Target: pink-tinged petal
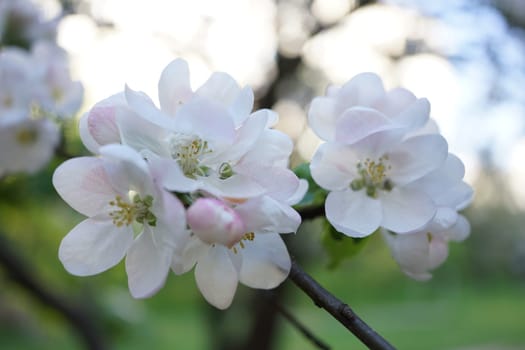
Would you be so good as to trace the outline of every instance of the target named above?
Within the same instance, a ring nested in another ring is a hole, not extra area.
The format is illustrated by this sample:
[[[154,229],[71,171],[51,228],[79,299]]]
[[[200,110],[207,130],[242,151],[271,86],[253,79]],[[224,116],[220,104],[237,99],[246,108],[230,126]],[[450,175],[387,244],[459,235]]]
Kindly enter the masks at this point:
[[[101,145],[94,139],[89,130],[88,121],[88,117],[87,119],[88,114],[86,112],[79,120],[79,135],[82,142],[85,147],[91,152],[95,154],[99,153],[98,152],[98,149]]]
[[[102,212],[104,208],[108,206],[110,201],[114,200],[116,195],[123,195],[114,189],[108,176],[104,168],[104,162],[102,159],[93,157],[80,157],[68,160],[61,164],[55,171],[52,181],[55,188],[64,201],[65,201],[74,209],[84,215],[89,216],[93,216]]]
[[[431,235],[429,244],[428,269],[434,269],[439,266],[445,262],[448,256],[448,244],[446,240],[439,236]]]
[[[199,198],[187,209],[187,219],[188,225],[194,234],[203,241],[209,244],[213,244],[218,243],[230,248],[242,239],[246,231],[245,226],[238,213],[226,203],[214,198]]]
[[[235,80],[228,74],[221,72],[215,72],[210,77],[195,93],[199,97],[211,100],[221,104],[226,107],[229,107],[241,93],[241,89]]]
[[[402,186],[414,181],[424,176],[437,169],[444,164],[448,154],[448,145],[445,139],[440,135],[421,135],[406,140],[388,153],[388,162],[391,168],[388,172],[388,176],[397,186]]]
[[[316,183],[328,190],[342,190],[348,187],[351,181],[358,176],[357,171],[357,165],[360,160],[360,155],[356,154],[352,148],[347,146],[331,143],[325,143],[319,147],[311,160],[310,167],[311,174]]]
[[[243,174],[235,174],[227,179],[221,179],[211,176],[203,178],[199,186],[202,189],[218,197],[241,198],[252,198],[263,194],[267,192],[266,188],[255,180]]]
[[[429,119],[430,105],[427,99],[418,99],[408,90],[401,88],[398,88],[388,91],[385,98],[377,102],[375,107],[396,122],[403,125],[409,129],[414,129],[419,128],[425,125]]]
[[[462,215],[458,215],[456,223],[448,229],[438,233],[445,238],[450,240],[459,242],[465,240],[470,234],[471,229],[470,224],[466,218]]]
[[[357,75],[342,86],[337,95],[337,101],[345,109],[352,106],[372,106],[375,102],[384,97],[385,91],[380,77],[373,73],[366,72]]]
[[[365,107],[357,106],[346,110],[336,122],[335,141],[346,144],[353,144],[372,134],[382,131],[398,128],[400,127],[393,123],[388,117],[373,109]]]
[[[351,237],[364,237],[369,235],[375,231],[379,226],[382,219],[381,204],[379,200],[368,197],[364,191],[358,191],[356,192],[349,190],[344,191],[330,192],[327,197],[325,204],[326,216],[329,222],[339,231]]]
[[[175,160],[163,158],[148,159],[152,175],[160,185],[170,191],[183,192],[183,193],[192,192],[203,186],[199,181],[186,177],[180,168],[179,164]]]
[[[145,225],[144,230],[135,240],[128,250],[125,264],[128,277],[128,284],[131,294],[135,298],[144,298],[149,297],[157,292],[165,283],[169,271],[173,253],[173,249],[169,247],[165,246],[160,247],[154,243],[154,236],[155,234],[149,226]]]
[[[435,214],[437,209],[434,203],[430,197],[422,192],[405,189],[394,188],[392,191],[381,191],[379,195],[382,205],[382,221],[381,226],[391,231],[398,233],[403,233],[417,230],[428,224]]]
[[[169,144],[167,140],[168,136],[168,131],[158,125],[151,122],[141,117],[131,110],[119,110],[116,112],[116,116],[120,129],[122,143],[138,151],[148,150],[160,156],[170,157]]]
[[[301,217],[294,209],[287,205],[277,201],[267,196],[251,199],[237,206],[235,210],[241,217],[246,226],[246,232],[273,233],[290,233],[296,231],[301,222]]]
[[[179,108],[175,122],[175,131],[189,135],[196,135],[212,143],[216,142],[220,144],[224,143],[229,144],[233,144],[235,137],[235,127],[230,113],[222,106],[216,102],[197,97],[193,97],[190,101]]]
[[[171,268],[174,273],[178,275],[185,273],[193,268],[201,256],[207,254],[211,246],[203,242],[195,236],[191,236],[186,243],[183,250],[182,254],[174,253],[172,261]]]
[[[308,124],[318,137],[326,141],[331,141],[335,140],[336,134],[336,122],[340,115],[337,110],[337,105],[334,98],[321,97],[317,97],[312,100],[308,113]]]
[[[106,270],[114,266],[120,262],[133,242],[133,230],[126,226],[118,227],[109,219],[101,219],[91,218],[83,221],[75,227],[65,236],[60,245],[59,250],[59,258],[66,270],[72,274],[80,276],[85,276],[97,274]]]
[[[244,244],[244,249],[238,249],[238,252],[242,254],[242,266],[240,272],[240,282],[247,286],[252,288],[267,289],[275,288],[287,278],[291,267],[291,261],[286,247],[279,234],[256,234],[253,241],[246,241]]]
[[[102,145],[121,142],[119,128],[116,121],[116,111],[121,110],[124,114],[126,111],[126,107],[122,106],[96,106],[90,110],[84,118],[87,118],[87,123],[88,131],[94,140],[100,145]]]
[[[188,101],[192,97],[193,93],[190,85],[189,76],[190,74],[188,65],[186,61],[182,59],[175,59],[165,67],[161,74],[158,86],[159,100],[162,111],[175,116],[176,111],[180,105]]]
[[[234,123],[236,127],[240,126],[248,117],[250,113],[253,108],[254,98],[253,90],[249,87],[243,87],[237,95],[229,108],[231,112],[234,119]]]
[[[141,92],[135,91],[130,88],[126,84],[125,89],[125,95],[127,103],[132,110],[143,118],[144,118],[166,129],[173,130],[175,126],[174,119],[157,108],[151,99],[145,94]]]
[[[199,258],[195,270],[195,276],[197,285],[202,294],[207,301],[214,306],[220,309],[225,309],[230,306],[236,291],[238,282],[238,271],[232,261],[228,252],[228,248],[217,245],[210,248],[208,252]]]

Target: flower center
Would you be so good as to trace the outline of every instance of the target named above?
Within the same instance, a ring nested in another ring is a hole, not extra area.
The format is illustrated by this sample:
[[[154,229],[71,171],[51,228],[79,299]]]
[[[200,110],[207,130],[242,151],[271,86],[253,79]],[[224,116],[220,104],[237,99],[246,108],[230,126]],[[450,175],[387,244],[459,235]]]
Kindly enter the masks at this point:
[[[142,224],[146,223],[150,226],[156,226],[156,217],[150,210],[153,202],[153,198],[151,195],[147,195],[142,199],[139,194],[134,194],[131,203],[123,200],[122,197],[117,195],[114,200],[109,202],[110,206],[115,207],[109,214],[114,224],[118,227],[125,225],[128,226],[135,221]]]
[[[243,241],[253,241],[255,236],[254,232],[247,232],[249,233],[245,233],[244,235],[238,243],[239,247],[242,249],[246,248],[245,247],[245,245]],[[238,250],[236,246],[232,246],[230,249],[236,254],[238,253]]]
[[[33,145],[38,139],[38,135],[39,137],[37,130],[33,128],[25,128],[18,130],[16,133],[16,138],[17,142],[21,145],[28,146]]]
[[[377,198],[377,189],[389,191],[393,189],[393,184],[387,175],[387,171],[391,169],[391,166],[387,164],[388,158],[386,155],[381,157],[376,161],[367,158],[364,162],[358,162],[357,169],[359,176],[351,182],[350,187],[353,191],[358,191],[364,188],[368,196],[373,198]]]
[[[196,137],[190,137],[178,134],[180,135],[175,135],[171,142],[171,154],[174,159],[177,160],[183,172],[187,177],[194,178],[197,176],[206,176],[208,168],[204,166],[200,166],[202,156],[213,151],[208,146],[208,142]]]

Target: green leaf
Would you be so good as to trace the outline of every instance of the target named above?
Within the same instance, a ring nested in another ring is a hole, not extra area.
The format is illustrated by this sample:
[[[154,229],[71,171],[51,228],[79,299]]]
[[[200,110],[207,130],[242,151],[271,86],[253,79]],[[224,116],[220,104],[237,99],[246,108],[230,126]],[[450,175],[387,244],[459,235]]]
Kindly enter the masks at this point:
[[[296,205],[294,207],[299,210],[302,208],[319,206],[323,206],[328,192],[320,187],[313,179],[311,175],[310,170],[309,163],[303,163],[292,170],[299,178],[304,179],[308,182],[308,190],[303,199]]]
[[[363,238],[355,238],[349,237],[338,231],[325,219],[323,221],[323,228],[321,242],[329,257],[328,268],[336,268],[343,260],[351,258],[358,254],[366,244],[366,243],[371,235]]]

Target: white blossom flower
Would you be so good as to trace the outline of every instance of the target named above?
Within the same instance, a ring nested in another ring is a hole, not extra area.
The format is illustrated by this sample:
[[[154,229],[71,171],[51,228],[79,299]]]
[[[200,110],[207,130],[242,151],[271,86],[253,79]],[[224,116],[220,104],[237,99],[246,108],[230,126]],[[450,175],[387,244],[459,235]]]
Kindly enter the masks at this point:
[[[97,274],[111,268],[126,255],[126,269],[130,291],[133,296],[139,298],[147,297],[155,293],[164,283],[169,271],[172,258],[183,245],[187,235],[184,208],[175,196],[159,188],[150,174],[148,165],[140,155],[130,148],[122,145],[108,145],[100,148],[101,157],[83,157],[71,159],[60,165],[56,170],[53,177],[53,183],[60,196],[77,211],[88,217],[69,232],[60,245],[59,256],[64,266],[70,273],[81,276]]]
[[[48,120],[35,120],[29,119],[22,115],[14,113],[10,113],[7,115],[0,115],[0,175],[7,173],[24,172],[33,173],[43,167],[50,160],[59,141],[59,132],[57,126],[52,122]]]
[[[213,199],[200,199],[192,205],[198,206],[196,212],[192,213],[192,206],[188,212],[188,222],[194,233],[183,254],[173,258],[172,269],[177,274],[183,274],[195,265],[195,276],[198,288],[209,303],[220,309],[225,309],[231,304],[239,282],[252,288],[267,289],[274,288],[284,281],[288,275],[291,265],[290,257],[279,233],[295,232],[300,224],[300,217],[287,203],[279,202],[268,196],[262,196],[239,203],[228,203]],[[304,194],[304,188],[293,200],[299,200]],[[206,216],[204,212],[213,212],[212,216]]]
[[[404,273],[411,278],[422,281],[429,280],[433,275],[429,272],[441,265],[448,258],[448,241],[455,241],[459,242],[464,240],[469,236],[470,230],[470,225],[464,216],[459,215],[455,223],[447,227],[443,227],[442,223],[433,221],[426,227],[416,232],[408,234],[396,234],[382,230],[383,236],[389,247],[392,255]]]
[[[447,157],[447,142],[439,135],[425,135],[417,136],[401,141],[392,142],[389,133],[398,129],[392,129],[368,136],[356,144],[350,145],[335,143],[326,143],[320,146],[313,158],[310,165],[313,178],[320,186],[330,191],[326,199],[325,207],[327,220],[339,231],[353,237],[365,237],[380,227],[396,232],[407,232],[419,229],[429,222],[436,213],[437,207],[431,196],[414,182],[440,167]]]
[[[118,142],[135,148],[151,161],[155,158],[162,160],[160,167],[164,186],[172,191],[187,192],[202,190],[219,197],[246,198],[272,192],[280,192],[284,188],[289,188],[289,194],[295,192],[299,184],[297,177],[286,167],[293,146],[289,137],[269,127],[277,121],[277,115],[269,110],[262,110],[250,113],[253,103],[253,92],[247,87],[241,89],[231,77],[224,73],[214,73],[195,93],[189,85],[189,71],[186,61],[178,59],[168,65],[162,73],[159,83],[160,110],[146,94],[126,88],[123,94],[116,95],[99,103],[83,117],[80,123],[81,136],[86,146],[94,152],[103,144]]]

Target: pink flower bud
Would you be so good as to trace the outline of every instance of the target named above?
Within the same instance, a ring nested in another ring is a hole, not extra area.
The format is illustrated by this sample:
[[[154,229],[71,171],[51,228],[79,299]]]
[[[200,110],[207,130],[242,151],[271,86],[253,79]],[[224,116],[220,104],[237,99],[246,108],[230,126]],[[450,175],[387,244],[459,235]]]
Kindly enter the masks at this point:
[[[226,246],[231,247],[241,240],[245,233],[245,226],[239,215],[230,207],[223,202],[216,199],[208,198],[199,198],[187,209],[187,222],[194,234],[198,236],[203,241],[210,244],[218,243]]]

